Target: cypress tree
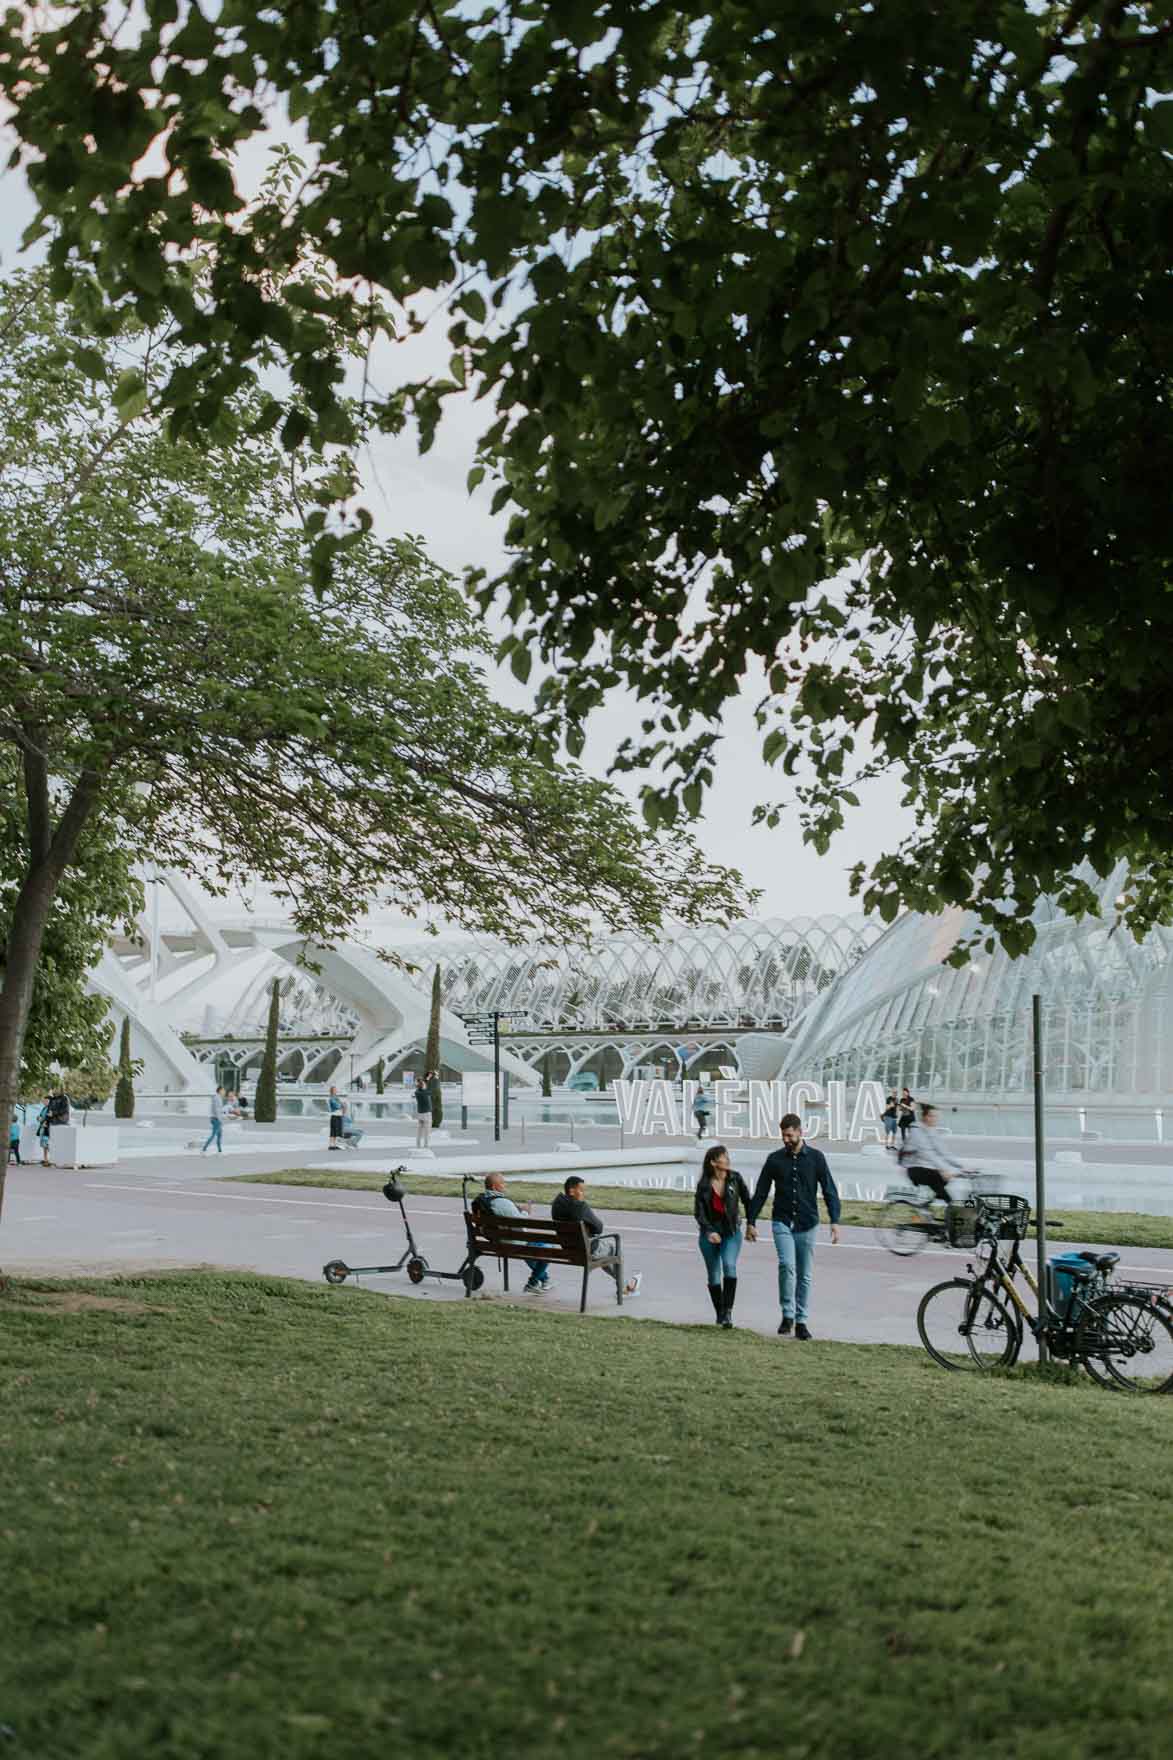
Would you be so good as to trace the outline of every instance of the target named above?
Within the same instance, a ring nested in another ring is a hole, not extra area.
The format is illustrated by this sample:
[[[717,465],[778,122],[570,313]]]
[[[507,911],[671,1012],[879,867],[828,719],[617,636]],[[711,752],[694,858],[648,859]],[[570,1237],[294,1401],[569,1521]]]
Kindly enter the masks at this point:
[[[114,1107],[115,1118],[128,1119],[134,1117],[135,1101],[133,1082],[133,1071],[130,1053],[130,1022],[128,1016],[123,1019],[120,1040],[117,1083],[115,1088]]]
[[[257,1084],[253,1112],[257,1123],[275,1123],[277,1116],[277,1068],[279,1021],[279,979],[273,978],[264,1052]]]
[[[382,1096],[385,1091],[385,1060],[381,1056],[377,1061],[374,1072],[376,1094]]]
[[[433,1073],[429,1085],[433,1129],[442,1125],[443,1115],[442,1091],[439,1076],[440,1068],[441,969],[438,963],[433,978],[430,1018],[425,1051],[425,1070]]]
[[[548,1050],[543,1056],[541,1066],[541,1093],[544,1098],[552,1097],[551,1071],[550,1058],[551,1054]]]

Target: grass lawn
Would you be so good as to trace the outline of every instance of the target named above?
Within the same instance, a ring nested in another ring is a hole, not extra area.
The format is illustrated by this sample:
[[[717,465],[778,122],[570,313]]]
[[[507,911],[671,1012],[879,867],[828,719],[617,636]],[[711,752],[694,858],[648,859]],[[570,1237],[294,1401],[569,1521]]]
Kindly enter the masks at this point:
[[[1110,1245],[1173,1249],[1173,1218],[1142,1213],[1048,1209],[1049,1222],[1060,1225],[1067,1239]],[[692,1214],[692,1194],[590,1185],[590,1170],[582,1170],[588,1183],[590,1200],[597,1209]],[[338,1175],[299,1167],[267,1173],[239,1176],[233,1182],[380,1190],[387,1176],[342,1170]],[[408,1174],[402,1182],[408,1192],[438,1196],[461,1196],[460,1179]],[[843,1204],[842,1221],[855,1226],[879,1226],[881,1204],[850,1200]],[[518,1188],[515,1195],[533,1203],[548,1204],[562,1185],[552,1180],[549,1185],[530,1184]],[[481,1180],[474,1181],[469,1190],[479,1189]]]
[[[1166,1760],[1173,1726],[1173,1406],[1030,1377],[947,1376],[911,1350],[782,1341],[625,1319],[589,1321],[494,1303],[439,1304],[239,1276],[196,1274],[88,1283],[17,1282],[0,1300],[5,1641],[0,1647],[0,1716],[13,1760],[250,1760],[385,1756],[417,1760],[725,1756],[746,1760]]]

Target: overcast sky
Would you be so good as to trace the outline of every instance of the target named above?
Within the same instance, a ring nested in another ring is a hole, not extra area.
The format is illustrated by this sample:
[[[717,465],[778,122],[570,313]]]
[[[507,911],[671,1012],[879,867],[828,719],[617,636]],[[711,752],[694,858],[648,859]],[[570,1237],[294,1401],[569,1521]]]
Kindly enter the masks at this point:
[[[760,680],[749,679],[740,698],[726,707],[716,779],[696,832],[711,858],[739,869],[749,885],[762,891],[757,914],[779,916],[816,915],[859,909],[849,896],[848,871],[857,860],[871,861],[896,842],[905,823],[897,776],[873,785],[858,809],[849,809],[845,829],[828,855],[820,858],[801,842],[796,819],[772,831],[751,825],[754,803],[780,798],[783,779],[761,763],[752,709],[760,694]],[[470,564],[494,570],[502,562],[504,513],[494,520],[488,514],[489,487],[470,498],[465,487],[479,427],[490,420],[489,405],[469,401],[451,403],[432,450],[420,459],[410,435],[381,439],[363,464],[369,506],[381,535],[417,534],[437,561],[457,575]],[[19,239],[33,212],[22,174],[6,170],[0,173],[0,273],[33,259],[19,251]],[[617,695],[591,735],[582,761],[588,769],[604,775],[616,744],[637,731],[642,711],[633,699]],[[524,705],[528,693],[505,671],[495,673],[494,689],[508,703]],[[434,341],[441,366],[448,353],[438,325]],[[6,159],[9,146],[0,133],[0,151]],[[619,783],[634,798],[634,783]]]

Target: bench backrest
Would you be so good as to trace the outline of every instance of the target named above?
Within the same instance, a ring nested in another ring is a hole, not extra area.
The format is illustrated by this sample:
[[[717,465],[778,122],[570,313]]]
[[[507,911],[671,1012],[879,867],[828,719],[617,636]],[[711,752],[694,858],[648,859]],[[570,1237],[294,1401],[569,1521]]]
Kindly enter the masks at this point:
[[[553,1262],[584,1266],[590,1259],[590,1236],[582,1223],[526,1217],[500,1216],[479,1205],[468,1217],[470,1245],[474,1239],[479,1248],[506,1258],[531,1258],[540,1256]]]

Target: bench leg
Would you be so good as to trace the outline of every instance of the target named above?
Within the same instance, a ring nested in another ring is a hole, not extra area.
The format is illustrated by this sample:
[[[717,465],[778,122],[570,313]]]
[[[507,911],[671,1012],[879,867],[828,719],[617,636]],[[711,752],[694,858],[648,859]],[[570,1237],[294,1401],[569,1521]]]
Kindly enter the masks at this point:
[[[508,1258],[501,1260],[503,1275],[503,1287],[506,1294],[509,1290],[509,1261]]]
[[[580,1305],[580,1313],[586,1313],[588,1282],[590,1271],[590,1266],[589,1261],[584,1267],[582,1289]]]
[[[622,1306],[625,1277],[622,1255],[620,1255],[615,1269],[616,1273],[616,1293],[617,1305]]]

